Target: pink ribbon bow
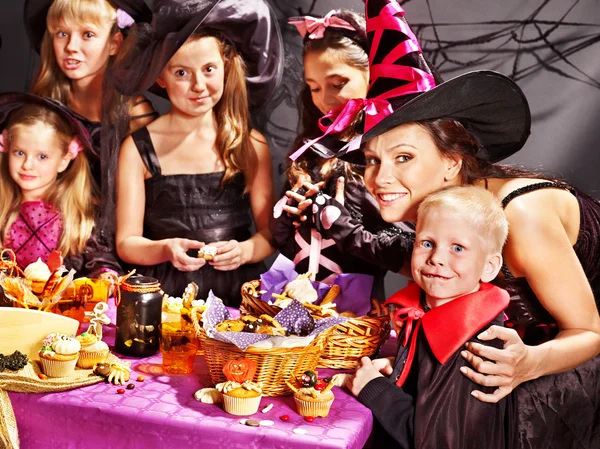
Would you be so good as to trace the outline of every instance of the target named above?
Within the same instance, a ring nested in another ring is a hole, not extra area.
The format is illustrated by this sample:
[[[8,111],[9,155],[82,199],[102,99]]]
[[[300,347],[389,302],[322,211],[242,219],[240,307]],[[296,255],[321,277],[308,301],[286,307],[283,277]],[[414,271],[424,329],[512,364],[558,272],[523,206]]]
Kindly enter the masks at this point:
[[[82,143],[80,139],[76,135],[71,142],[68,147],[68,152],[71,156],[72,160],[76,158],[79,152],[83,150],[84,148]]]
[[[7,146],[8,134],[5,128],[0,135],[0,152],[6,153],[8,150]]]
[[[119,8],[116,13],[116,18],[119,29],[123,29],[128,28],[134,24],[135,20],[125,11]]]
[[[361,110],[365,110],[365,132],[369,130],[385,117],[393,112],[391,104],[386,100],[379,98],[371,99],[353,99],[349,100],[343,105],[333,109],[319,120],[319,127],[324,134],[308,142],[291,155],[290,159],[295,161],[299,157],[309,148],[314,144],[330,133],[339,133],[347,129],[352,123]],[[330,120],[332,124],[326,125],[323,120]]]
[[[333,15],[336,11],[332,10],[324,18],[318,18],[310,16],[305,16],[303,17],[290,19],[288,23],[295,26],[302,37],[304,38],[308,35],[308,39],[322,39],[324,35],[325,30],[330,27],[332,28],[345,29],[353,31],[356,31],[355,27],[346,21]]]
[[[411,334],[413,323],[414,322],[420,319],[424,316],[424,311],[417,307],[406,307],[397,310],[394,317],[395,320],[405,322],[405,328],[403,346],[407,345],[409,338]]]

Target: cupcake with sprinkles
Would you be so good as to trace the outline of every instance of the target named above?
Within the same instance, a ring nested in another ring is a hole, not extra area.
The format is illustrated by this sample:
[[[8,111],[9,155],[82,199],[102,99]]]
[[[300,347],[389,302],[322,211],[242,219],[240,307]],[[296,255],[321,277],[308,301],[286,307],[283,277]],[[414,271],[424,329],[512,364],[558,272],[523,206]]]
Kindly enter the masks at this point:
[[[51,333],[42,342],[42,346],[39,353],[43,373],[50,377],[66,377],[74,371],[78,359],[81,346],[78,340],[72,336],[59,333]]]

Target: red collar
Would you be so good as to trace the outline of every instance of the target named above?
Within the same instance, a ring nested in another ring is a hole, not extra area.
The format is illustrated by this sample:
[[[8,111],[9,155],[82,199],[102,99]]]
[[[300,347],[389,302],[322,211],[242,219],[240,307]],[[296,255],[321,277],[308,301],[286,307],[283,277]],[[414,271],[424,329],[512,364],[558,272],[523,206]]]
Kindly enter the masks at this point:
[[[421,324],[433,354],[440,363],[444,364],[452,355],[481,329],[499,315],[507,306],[509,302],[509,294],[504,290],[488,283],[482,283],[479,291],[465,295],[436,308],[424,313],[412,332],[411,346],[406,364],[401,377],[402,381],[407,377],[414,355],[416,336]],[[397,292],[388,299],[385,304],[397,304],[408,310],[423,310],[420,301],[422,289],[415,282]],[[408,341],[409,335],[407,335],[404,345]],[[406,317],[412,322],[414,318]]]

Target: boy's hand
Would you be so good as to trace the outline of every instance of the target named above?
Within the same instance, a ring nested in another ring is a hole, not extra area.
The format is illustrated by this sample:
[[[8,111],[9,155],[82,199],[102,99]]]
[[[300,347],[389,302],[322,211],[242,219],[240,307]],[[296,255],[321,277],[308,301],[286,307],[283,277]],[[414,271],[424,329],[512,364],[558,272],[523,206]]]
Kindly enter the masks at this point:
[[[389,359],[379,359],[373,362],[367,357],[362,357],[354,376],[350,378],[346,386],[356,397],[368,383],[376,377],[383,377],[382,371],[388,371],[388,364],[389,366],[389,375],[392,371],[391,363]]]

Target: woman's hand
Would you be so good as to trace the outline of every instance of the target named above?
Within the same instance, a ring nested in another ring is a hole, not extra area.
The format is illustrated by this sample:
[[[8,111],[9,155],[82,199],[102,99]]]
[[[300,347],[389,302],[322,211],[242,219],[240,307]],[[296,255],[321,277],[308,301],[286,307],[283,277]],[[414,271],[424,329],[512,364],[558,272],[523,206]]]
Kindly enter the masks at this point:
[[[364,387],[372,380],[377,377],[383,377],[383,375],[390,375],[393,370],[391,358],[387,358],[372,360],[367,357],[362,357],[358,368],[353,376],[348,381],[346,387],[357,397]]]
[[[166,239],[165,244],[166,258],[172,263],[175,268],[181,271],[196,271],[206,264],[206,262],[203,258],[191,257],[186,252],[191,249],[199,249],[203,247],[205,243],[193,240],[178,238]]]
[[[532,360],[530,347],[525,345],[515,330],[494,325],[476,337],[485,342],[497,338],[504,341],[504,349],[499,349],[472,342],[466,343],[467,350],[460,353],[476,370],[465,367],[460,369],[463,374],[477,384],[488,387],[498,387],[492,394],[486,394],[480,391],[474,390],[471,395],[483,402],[495,403],[506,396],[520,384],[532,379],[531,373],[535,371]]]
[[[210,245],[219,248],[217,254],[209,264],[213,266],[216,270],[223,271],[227,271],[234,270],[245,263],[242,259],[243,252],[240,243],[235,240],[230,240],[228,241],[223,241],[211,243]]]

